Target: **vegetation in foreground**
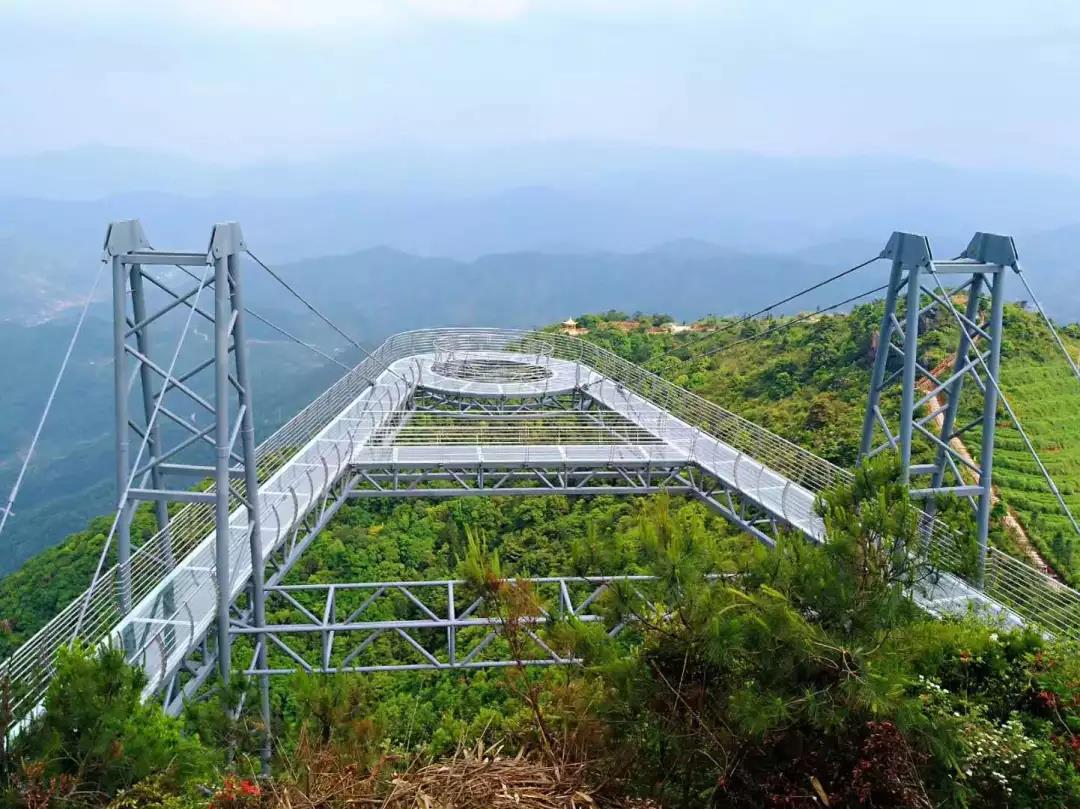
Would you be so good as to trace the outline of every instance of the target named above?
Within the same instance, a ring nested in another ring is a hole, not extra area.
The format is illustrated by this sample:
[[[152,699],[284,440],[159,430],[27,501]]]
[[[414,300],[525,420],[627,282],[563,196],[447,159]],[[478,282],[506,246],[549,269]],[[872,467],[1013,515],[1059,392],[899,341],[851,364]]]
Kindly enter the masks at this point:
[[[342,806],[391,798],[469,807],[466,801],[457,773],[480,779],[473,751],[505,777],[518,756],[538,773],[573,775],[543,791],[518,783],[518,798],[545,794],[544,807],[643,798],[667,806],[1078,806],[1080,676],[1075,648],[1028,633],[1007,632],[972,621],[938,623],[912,611],[902,593],[918,570],[892,565],[868,533],[903,538],[909,506],[881,469],[828,502],[830,535],[840,538],[824,550],[789,540],[767,555],[695,503],[664,499],[544,498],[354,504],[346,507],[291,575],[291,581],[423,579],[463,573],[510,617],[535,610],[530,592],[502,589],[502,576],[606,571],[650,572],[661,578],[647,600],[618,591],[604,605],[613,619],[634,617],[637,632],[615,643],[577,626],[551,626],[554,637],[589,660],[586,669],[279,679],[273,683],[274,731],[278,741],[274,781],[256,780],[257,728],[246,713],[235,722],[222,721],[222,705],[238,695],[220,694],[175,721],[136,701],[140,682],[113,651],[99,660],[80,649],[66,654],[49,697],[50,711],[3,756],[5,803],[16,806]],[[735,345],[769,326],[754,321],[711,337],[705,347],[731,346],[708,356],[690,346],[653,363],[663,375],[846,466],[853,462],[877,309],[871,305]],[[1064,375],[1031,313],[1009,306],[1005,355],[1005,386],[1071,503],[1078,490],[1070,475],[1069,409],[1062,405]],[[101,548],[100,522],[0,582],[1,645],[6,653],[81,590]],[[1023,499],[1036,485],[1010,477],[1024,458],[1010,459],[1009,429],[1002,423],[998,441],[1007,449],[997,467],[1004,498],[1063,576],[1071,573],[1071,542],[1054,530],[1050,504]],[[584,322],[591,338],[639,362],[700,337],[660,333],[613,312]],[[1007,551],[1020,552],[998,524],[992,539]],[[937,339],[944,353],[952,342],[943,326]]]
[[[417,805],[480,806],[464,784],[478,785],[477,764],[463,752],[500,741],[503,752],[478,768],[505,772],[522,806],[583,806],[642,799],[663,807],[854,806],[897,807],[1080,806],[1080,659],[1074,646],[969,620],[942,623],[927,619],[904,595],[928,573],[907,551],[915,529],[913,509],[889,467],[863,469],[852,486],[829,494],[821,504],[832,542],[818,548],[790,538],[771,554],[710,526],[698,506],[663,497],[647,499],[620,518],[602,550],[608,558],[657,575],[655,588],[642,593],[614,586],[602,604],[612,620],[631,619],[635,631],[614,641],[594,625],[549,624],[548,636],[589,661],[583,669],[537,670],[513,667],[496,674],[443,676],[435,693],[416,692],[435,706],[444,698],[458,721],[451,741],[434,731],[446,718],[418,715],[407,735],[372,677],[284,680],[275,694],[275,729],[280,742],[273,781],[256,781],[251,725],[223,730],[211,717],[221,706],[210,704],[176,721],[138,700],[140,674],[124,667],[117,652],[67,651],[48,695],[45,714],[4,753],[8,805],[29,807],[348,806],[406,796]],[[482,529],[467,525],[458,570],[501,620],[501,639],[512,649],[537,606],[529,586],[507,581],[514,544],[482,541]],[[566,773],[567,780],[529,786],[508,777],[519,754],[522,772]],[[435,773],[459,772],[459,778],[434,778]]]
[[[872,342],[880,321],[882,303],[875,302],[855,307],[850,314],[824,315],[762,337],[762,333],[782,322],[780,318],[752,320],[731,329],[732,320],[706,320],[699,325],[708,331],[673,333],[657,327],[671,318],[616,312],[580,316],[576,322],[589,332],[584,336],[626,358],[643,363],[667,379],[757,423],[845,468],[854,465],[873,352]],[[1003,386],[1074,514],[1080,515],[1080,407],[1076,407],[1077,383],[1036,314],[1010,303],[1005,309],[1006,340],[1003,352]],[[96,564],[109,522],[97,517],[86,528],[29,560],[21,569],[0,580],[0,657],[5,657],[83,590]],[[1000,519],[1010,508],[1044,558],[1064,580],[1076,586],[1077,540],[1014,429],[1001,413],[996,446],[995,477],[1001,498],[990,541],[1010,554],[1024,555]],[[942,319],[925,340],[932,362],[946,357],[956,344],[948,322]],[[136,518],[135,535],[147,536],[152,525],[150,510],[143,507]],[[1080,324],[1062,329],[1067,345],[1075,352],[1080,344]],[[537,569],[537,576],[560,568]],[[382,514],[375,505],[368,512]]]

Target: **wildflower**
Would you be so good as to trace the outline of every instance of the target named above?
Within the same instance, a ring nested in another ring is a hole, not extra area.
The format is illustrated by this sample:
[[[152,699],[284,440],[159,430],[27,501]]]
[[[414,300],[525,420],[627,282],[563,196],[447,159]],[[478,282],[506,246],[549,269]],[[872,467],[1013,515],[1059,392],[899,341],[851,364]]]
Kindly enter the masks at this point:
[[[1053,709],[1053,708],[1057,707],[1058,700],[1057,696],[1053,691],[1043,690],[1036,695],[1044,707]]]

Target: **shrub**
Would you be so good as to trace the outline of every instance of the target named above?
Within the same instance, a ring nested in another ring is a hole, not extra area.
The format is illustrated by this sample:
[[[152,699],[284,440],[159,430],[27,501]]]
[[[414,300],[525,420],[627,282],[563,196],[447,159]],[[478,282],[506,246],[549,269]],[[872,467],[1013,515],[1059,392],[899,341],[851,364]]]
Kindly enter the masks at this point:
[[[104,803],[120,792],[152,776],[175,791],[210,769],[211,755],[197,739],[183,735],[180,722],[165,715],[157,702],[142,702],[141,693],[146,679],[141,671],[128,665],[120,649],[108,647],[95,651],[78,645],[60,650],[56,671],[44,699],[44,713],[17,740],[12,754],[23,763],[15,779],[19,802],[29,805],[34,794],[45,790],[71,804],[99,805]]]

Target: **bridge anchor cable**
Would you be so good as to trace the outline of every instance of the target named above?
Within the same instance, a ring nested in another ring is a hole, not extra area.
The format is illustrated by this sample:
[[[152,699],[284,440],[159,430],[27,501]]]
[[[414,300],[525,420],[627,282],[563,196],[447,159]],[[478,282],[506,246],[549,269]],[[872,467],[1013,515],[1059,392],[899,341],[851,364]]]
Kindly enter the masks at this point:
[[[84,324],[89,308],[97,292],[106,264],[104,259],[100,264],[90,291],[87,297],[69,342],[59,369],[54,380],[43,410],[17,476],[7,500],[0,513],[0,534],[1,536],[10,516],[27,470],[34,454],[45,424],[54,402],[57,391],[65,373]]]

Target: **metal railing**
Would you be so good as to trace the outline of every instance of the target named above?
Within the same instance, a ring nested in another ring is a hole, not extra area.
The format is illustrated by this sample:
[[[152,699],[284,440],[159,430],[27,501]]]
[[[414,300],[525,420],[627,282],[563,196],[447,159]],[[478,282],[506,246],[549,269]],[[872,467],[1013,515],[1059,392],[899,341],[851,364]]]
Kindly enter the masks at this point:
[[[854,478],[852,474],[787,440],[592,343],[562,334],[483,329],[453,330],[458,345],[471,344],[473,350],[514,351],[515,341],[543,339],[552,345],[554,358],[573,361],[656,405],[666,413],[735,449],[740,455],[752,458],[758,475],[764,466],[815,495]],[[981,586],[971,579],[972,566],[960,538],[951,528],[926,514],[920,519],[919,530],[931,558],[944,570],[958,575],[974,590],[1026,620],[1034,622],[1052,633],[1080,640],[1080,593],[1041,571],[993,547],[988,550],[985,576]],[[405,333],[418,346],[424,346],[447,329]],[[703,445],[694,452],[694,460],[701,462]],[[799,523],[792,513],[789,522]]]
[[[749,458],[760,486],[762,475],[770,472],[814,495],[851,479],[850,473],[745,419],[672,384],[598,346],[569,336],[542,332],[489,329],[435,329],[404,332],[390,337],[369,357],[331,386],[259,446],[256,460],[266,499],[262,516],[267,551],[278,544],[344,470],[358,435],[377,430],[388,412],[407,396],[409,383],[399,375],[410,368],[416,383],[419,366],[406,360],[417,355],[434,355],[439,338],[450,338],[455,350],[515,352],[533,357],[548,356],[547,345],[553,358],[577,364],[582,386],[605,385],[632,392],[651,405],[650,412],[638,414],[647,430],[650,418],[673,420],[681,431],[715,439],[689,449],[699,456],[706,444],[721,442],[736,451],[734,473],[738,484],[740,461]],[[210,623],[210,615],[197,615],[194,606],[203,607],[193,595],[213,586],[213,506],[193,503],[179,510],[166,529],[145,542],[131,557],[132,603],[160,610],[164,589],[171,584],[175,611],[146,622],[132,659],[167,670],[197,642]],[[13,714],[19,718],[40,702],[52,674],[57,649],[71,642],[83,600],[89,600],[79,637],[93,644],[115,635],[123,620],[116,601],[117,568],[111,568],[86,593],[54,617],[2,664],[0,675],[10,682]],[[1080,594],[996,549],[989,550],[984,595],[1058,634],[1080,637]],[[962,570],[965,560],[954,533],[928,516],[921,524],[926,541],[948,569]],[[246,517],[231,529],[235,593],[242,588],[248,572]],[[371,383],[393,364],[396,372],[376,387]],[[357,407],[350,421],[337,420],[351,404]],[[289,462],[302,452],[307,456],[302,464]],[[319,435],[333,425],[334,435]]]
[[[475,344],[468,336],[444,335],[433,340],[434,354],[433,371],[447,377],[468,381],[500,383],[533,382],[549,378],[553,347],[550,342],[533,338],[525,338],[515,342],[515,361],[508,361],[505,352],[492,352]]]

